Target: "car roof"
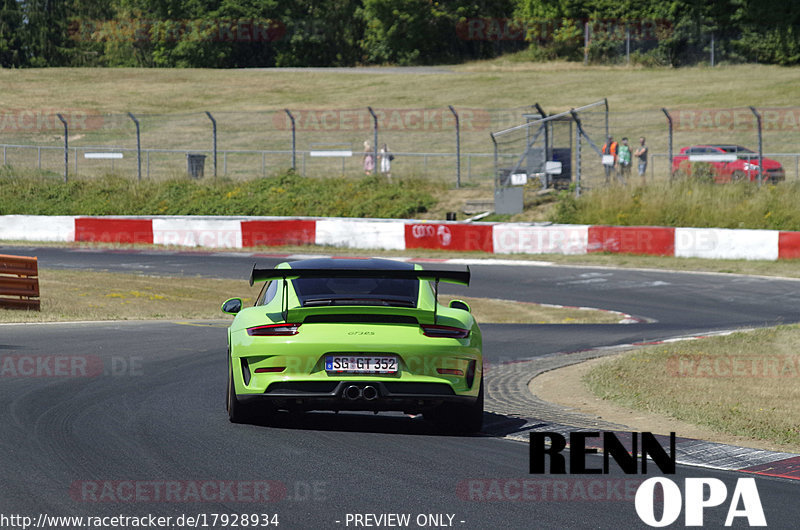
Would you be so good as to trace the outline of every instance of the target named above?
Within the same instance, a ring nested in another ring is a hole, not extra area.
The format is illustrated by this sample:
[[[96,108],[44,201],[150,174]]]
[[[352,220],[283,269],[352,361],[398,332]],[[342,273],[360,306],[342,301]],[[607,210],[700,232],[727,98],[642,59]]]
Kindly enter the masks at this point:
[[[749,149],[739,145],[731,144],[699,144],[688,147],[690,148],[697,147],[709,147],[721,149],[726,150],[749,150]]]
[[[353,258],[315,258],[313,259],[305,259],[288,262],[291,268],[296,269],[359,269],[392,270],[414,270],[414,264],[400,261],[376,258],[363,259]]]

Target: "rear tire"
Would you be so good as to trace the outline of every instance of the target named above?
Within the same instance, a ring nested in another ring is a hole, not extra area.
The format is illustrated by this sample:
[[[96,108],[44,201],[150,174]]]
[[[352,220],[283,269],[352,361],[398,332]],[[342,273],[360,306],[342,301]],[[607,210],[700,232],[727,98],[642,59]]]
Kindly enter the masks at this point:
[[[481,379],[480,387],[478,396],[475,402],[469,405],[457,404],[443,404],[423,414],[424,418],[435,423],[452,432],[465,434],[478,432],[482,429],[484,406],[484,397],[483,380]]]
[[[735,171],[731,174],[731,181],[734,182],[746,181],[746,176],[744,172],[739,170]]]
[[[226,408],[230,422],[235,423],[247,423],[252,421],[253,415],[252,405],[251,407],[239,401],[236,396],[233,378],[233,372],[231,366],[231,359],[229,355],[228,360],[228,380],[226,398]]]

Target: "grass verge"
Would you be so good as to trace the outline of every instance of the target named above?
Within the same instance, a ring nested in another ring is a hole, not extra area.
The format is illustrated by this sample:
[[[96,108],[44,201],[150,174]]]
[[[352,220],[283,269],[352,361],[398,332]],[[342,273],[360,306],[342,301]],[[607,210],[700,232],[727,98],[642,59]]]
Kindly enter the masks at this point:
[[[44,215],[257,215],[406,218],[425,211],[436,203],[434,195],[444,191],[444,186],[434,181],[411,178],[389,182],[376,175],[360,178],[304,178],[292,172],[269,178],[240,181],[221,179],[196,182],[185,178],[162,181],[146,180],[137,182],[111,175],[95,179],[73,179],[65,184],[61,179],[42,177],[15,177],[9,169],[0,171],[0,187],[0,215],[15,214]]]
[[[589,372],[583,380],[597,396],[629,408],[664,415],[694,424],[708,427],[722,433],[764,440],[800,453],[800,324],[779,327],[641,349],[604,363]]]
[[[224,318],[219,306],[226,298],[237,296],[242,297],[246,304],[257,296],[260,284],[252,288],[243,280],[172,277],[168,278],[119,273],[42,269],[39,277],[42,305],[42,312],[0,309],[0,322],[30,322],[153,319],[209,319]],[[479,323],[613,323],[619,321],[619,316],[601,311],[553,308],[532,303],[514,302],[504,300],[461,297],[472,307],[472,311]],[[443,303],[455,297],[443,297]]]
[[[796,207],[800,199],[800,182],[788,182],[760,187],[746,182],[719,185],[694,179],[681,179],[674,182],[659,182],[645,186],[600,188],[591,190],[576,200],[571,194],[562,193],[551,220],[560,223],[642,226],[707,227],[759,229],[800,230],[800,210]]]

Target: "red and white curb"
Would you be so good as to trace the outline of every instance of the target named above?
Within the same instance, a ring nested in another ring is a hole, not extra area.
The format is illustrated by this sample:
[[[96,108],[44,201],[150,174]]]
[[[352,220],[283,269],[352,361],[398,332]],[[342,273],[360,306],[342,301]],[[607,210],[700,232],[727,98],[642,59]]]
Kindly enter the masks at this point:
[[[622,226],[559,225],[535,223],[503,223],[422,221],[418,220],[288,217],[112,216],[104,217],[0,215],[0,240],[34,241],[131,243],[212,248],[243,248],[298,245],[390,250],[431,249],[461,251],[480,251],[492,254],[583,254],[599,252],[724,259],[774,260],[800,257],[800,232],[756,230]]]

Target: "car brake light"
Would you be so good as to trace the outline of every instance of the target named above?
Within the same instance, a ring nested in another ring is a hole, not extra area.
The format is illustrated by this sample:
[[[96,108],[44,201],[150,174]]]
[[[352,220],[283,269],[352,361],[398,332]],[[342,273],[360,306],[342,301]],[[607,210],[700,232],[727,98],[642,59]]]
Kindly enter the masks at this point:
[[[463,371],[459,369],[458,369],[437,368],[437,372],[440,374],[445,375],[450,375],[463,376]]]
[[[470,335],[470,330],[456,327],[436,325],[420,325],[424,335],[429,337],[446,338],[454,338],[461,339],[466,338]]]
[[[285,367],[261,367],[263,368],[259,368],[255,369],[255,373],[274,373],[283,372],[285,369]]]
[[[301,325],[300,323],[285,323],[283,324],[272,324],[247,328],[248,335],[253,336],[287,336],[296,335]]]

